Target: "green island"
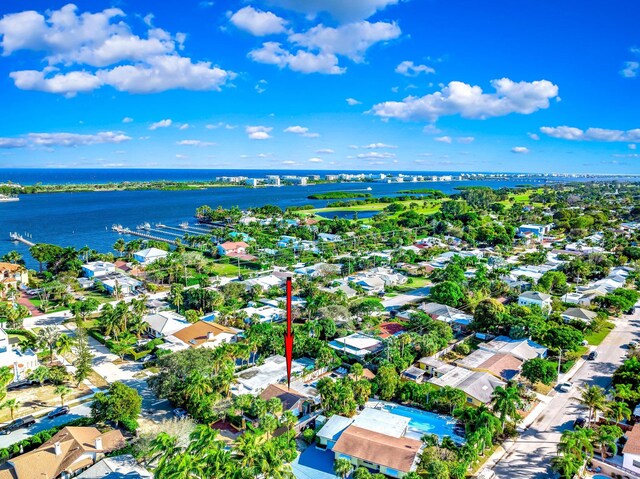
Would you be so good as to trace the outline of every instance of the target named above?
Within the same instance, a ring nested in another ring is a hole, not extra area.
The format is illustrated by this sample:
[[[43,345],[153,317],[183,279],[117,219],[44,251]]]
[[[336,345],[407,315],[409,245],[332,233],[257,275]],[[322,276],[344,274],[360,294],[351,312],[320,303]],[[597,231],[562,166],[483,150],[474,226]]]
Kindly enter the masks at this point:
[[[365,198],[372,197],[371,193],[362,192],[338,191],[331,191],[333,192],[318,193],[307,196],[308,199],[319,200],[344,199],[353,198]]]

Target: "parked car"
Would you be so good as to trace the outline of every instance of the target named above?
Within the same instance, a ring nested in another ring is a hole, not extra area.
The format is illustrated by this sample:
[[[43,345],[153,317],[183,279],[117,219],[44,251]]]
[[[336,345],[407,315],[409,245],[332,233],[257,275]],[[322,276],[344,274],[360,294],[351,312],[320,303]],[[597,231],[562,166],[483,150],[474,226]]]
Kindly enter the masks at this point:
[[[182,408],[177,408],[172,411],[175,417],[179,419],[183,419],[187,417],[188,415],[187,411]]]
[[[568,392],[570,391],[572,387],[572,383],[570,382],[565,382],[560,384],[559,383],[558,389],[562,392]]]
[[[584,417],[580,416],[575,419],[574,424],[573,423],[574,428],[579,427],[583,428],[584,427],[586,423],[586,419]]]
[[[587,357],[587,360],[595,360],[598,356],[598,354],[596,350],[594,350],[590,352]]]
[[[34,416],[24,416],[26,417],[16,419],[1,430],[0,429],[0,434],[5,435],[22,428],[28,427],[36,422]]]
[[[55,409],[48,413],[47,416],[48,419],[52,419],[60,416],[68,414],[70,412],[70,408],[67,406],[63,406]]]
[[[639,343],[635,340],[628,343],[628,347],[629,349],[633,349],[637,348]]]

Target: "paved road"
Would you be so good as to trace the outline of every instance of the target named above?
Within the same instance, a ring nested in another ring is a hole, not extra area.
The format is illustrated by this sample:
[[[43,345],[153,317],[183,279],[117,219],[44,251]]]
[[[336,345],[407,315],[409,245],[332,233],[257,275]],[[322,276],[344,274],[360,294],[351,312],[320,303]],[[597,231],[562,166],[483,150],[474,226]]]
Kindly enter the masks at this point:
[[[596,361],[588,361],[577,371],[572,380],[574,387],[569,393],[556,393],[542,413],[518,439],[511,448],[507,446],[507,454],[493,467],[499,479],[539,479],[553,477],[550,467],[550,459],[555,456],[562,431],[573,427],[574,420],[580,415],[586,416],[588,411],[578,403],[579,388],[586,384],[606,387],[610,385],[612,374],[623,361],[627,351],[625,345],[630,341],[640,339],[640,311],[631,316],[624,316],[616,322],[616,326],[597,349],[599,355]]]
[[[38,432],[52,428],[52,427],[64,424],[81,417],[89,416],[91,412],[90,403],[85,403],[71,408],[69,414],[51,419],[44,417],[37,419],[35,424],[28,428],[18,430],[6,435],[0,435],[0,448],[4,448],[22,440],[32,436]]]
[[[388,310],[395,309],[410,303],[415,303],[420,301],[426,298],[429,294],[431,287],[427,286],[409,291],[407,293],[399,294],[396,296],[386,299],[382,302],[383,306]]]

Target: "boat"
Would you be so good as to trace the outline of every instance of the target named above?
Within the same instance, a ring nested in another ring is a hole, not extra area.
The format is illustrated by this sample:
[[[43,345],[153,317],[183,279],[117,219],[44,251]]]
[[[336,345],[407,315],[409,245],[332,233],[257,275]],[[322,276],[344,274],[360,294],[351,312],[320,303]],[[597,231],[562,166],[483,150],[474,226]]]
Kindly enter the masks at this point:
[[[179,226],[184,229],[187,229],[189,227],[189,223],[185,221],[185,222],[180,223]]]
[[[19,201],[19,197],[15,195],[8,195],[0,194],[0,202],[15,202]]]
[[[146,222],[142,224],[137,226],[136,229],[139,230],[148,230],[152,227],[151,226],[148,222]]]
[[[368,191],[372,191],[372,187],[367,187],[366,190]]]

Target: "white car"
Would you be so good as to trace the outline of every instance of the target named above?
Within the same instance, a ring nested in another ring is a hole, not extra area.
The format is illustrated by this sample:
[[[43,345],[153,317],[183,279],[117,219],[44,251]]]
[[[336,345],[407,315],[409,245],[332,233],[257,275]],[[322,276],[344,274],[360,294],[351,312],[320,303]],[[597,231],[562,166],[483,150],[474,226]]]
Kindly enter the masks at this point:
[[[562,392],[568,392],[570,391],[572,387],[572,383],[568,382],[564,382],[564,383],[559,384],[559,390]]]

